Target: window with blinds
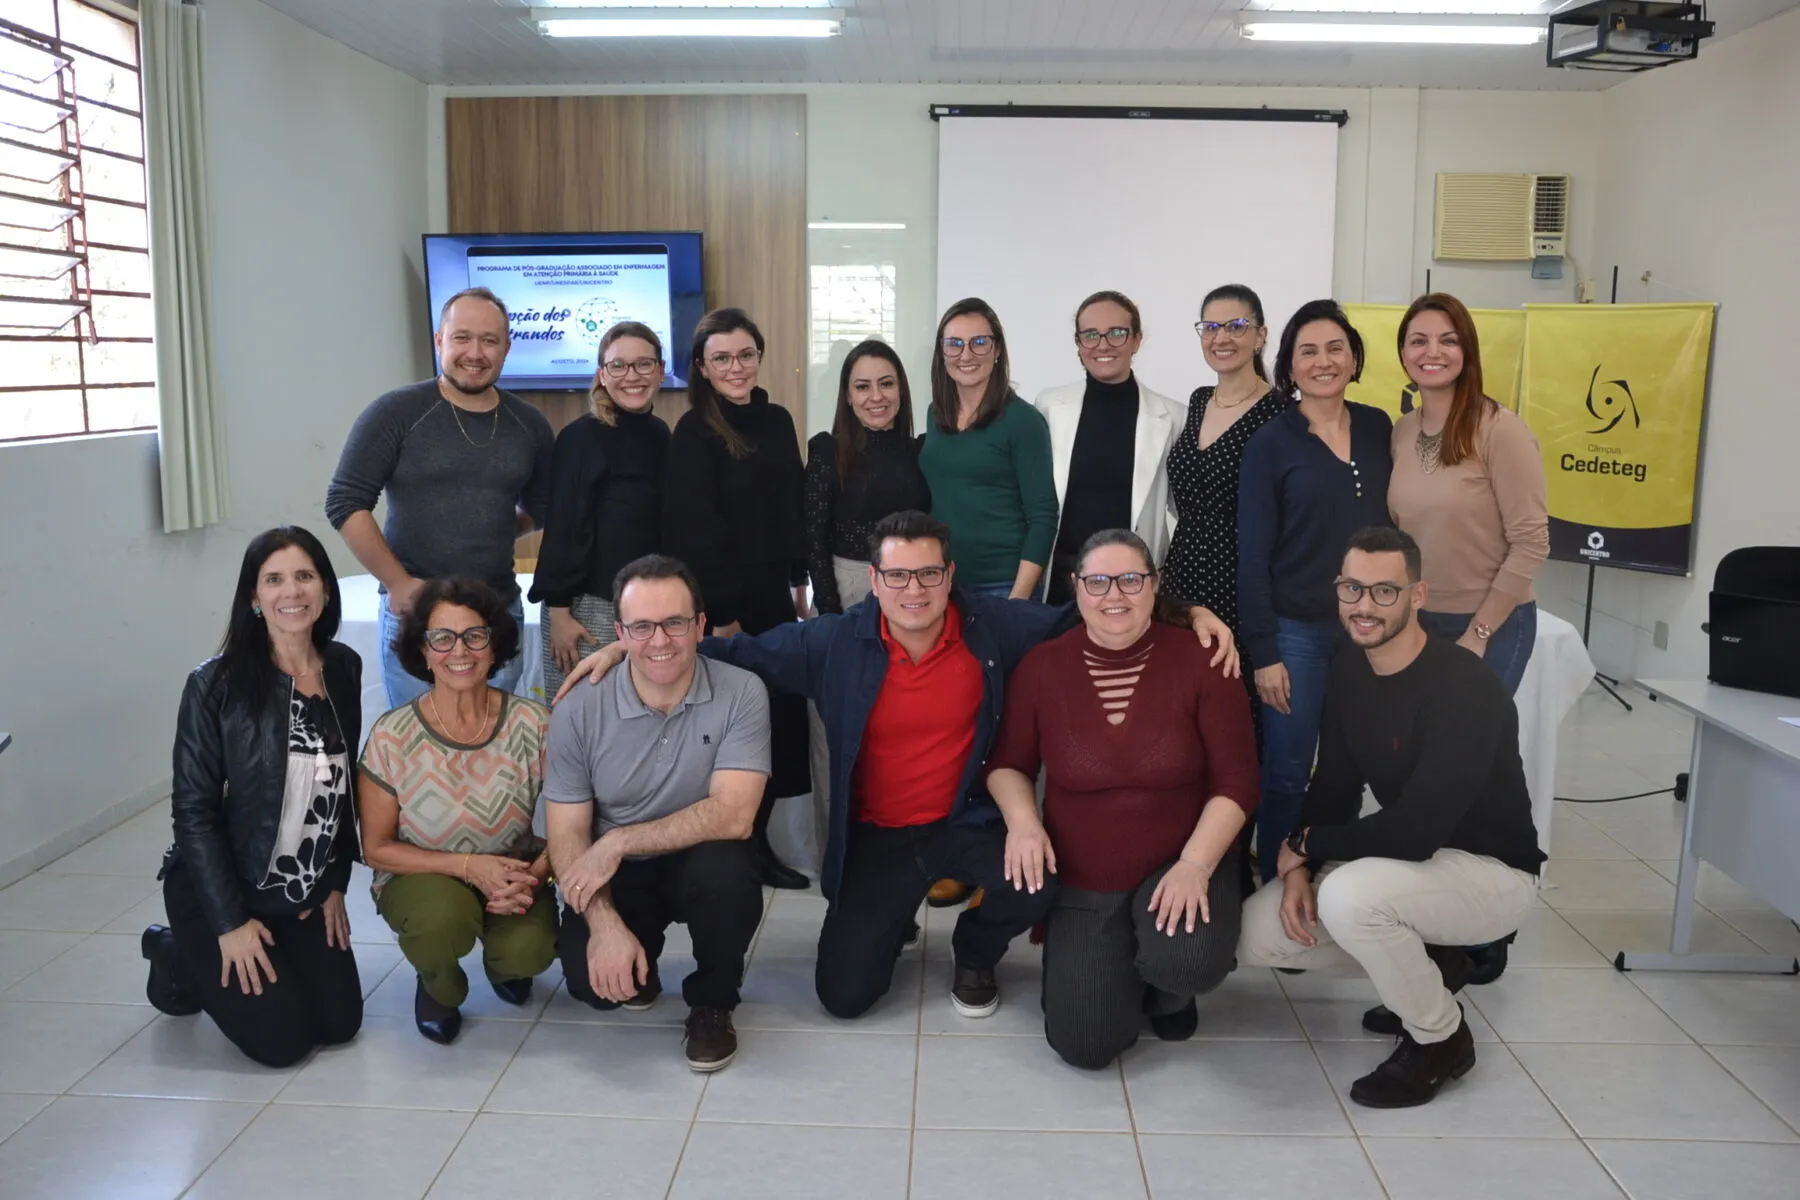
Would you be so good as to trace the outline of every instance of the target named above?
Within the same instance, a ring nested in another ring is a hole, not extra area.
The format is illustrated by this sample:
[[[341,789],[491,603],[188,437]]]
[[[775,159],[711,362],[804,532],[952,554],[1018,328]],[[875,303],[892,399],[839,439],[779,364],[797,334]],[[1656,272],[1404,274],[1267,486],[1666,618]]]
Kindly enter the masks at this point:
[[[79,0],[7,0],[0,8],[0,443],[156,427],[157,417],[143,123],[136,23]]]

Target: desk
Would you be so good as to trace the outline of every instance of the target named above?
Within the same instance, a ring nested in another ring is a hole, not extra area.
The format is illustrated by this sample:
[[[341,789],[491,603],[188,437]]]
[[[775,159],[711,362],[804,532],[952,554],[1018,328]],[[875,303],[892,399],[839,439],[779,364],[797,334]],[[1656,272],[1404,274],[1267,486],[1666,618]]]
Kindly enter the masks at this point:
[[[385,602],[379,591],[378,581],[371,575],[363,574],[341,577],[339,581],[343,611],[337,639],[360,654],[363,663],[362,726],[359,742],[365,741],[375,721],[389,708],[380,670],[380,606]],[[515,692],[547,703],[544,693],[539,605],[524,599],[523,605],[525,628],[520,632],[523,669]],[[529,592],[533,581],[532,575],[517,576],[521,592]]]
[[[1688,952],[1700,860],[1713,865],[1789,917],[1800,918],[1800,873],[1795,870],[1795,853],[1800,850],[1800,729],[1783,723],[1779,718],[1800,715],[1800,700],[1731,688],[1696,680],[1641,680],[1638,684],[1656,700],[1689,712],[1695,719],[1684,830],[1669,954],[1620,953],[1614,961],[1619,971],[1641,969],[1800,974],[1800,960],[1772,955],[1693,954]]]
[[[1594,679],[1595,667],[1574,625],[1540,608],[1533,653],[1514,699],[1519,713],[1520,746],[1540,849],[1549,854],[1555,796],[1558,730],[1564,717]]]

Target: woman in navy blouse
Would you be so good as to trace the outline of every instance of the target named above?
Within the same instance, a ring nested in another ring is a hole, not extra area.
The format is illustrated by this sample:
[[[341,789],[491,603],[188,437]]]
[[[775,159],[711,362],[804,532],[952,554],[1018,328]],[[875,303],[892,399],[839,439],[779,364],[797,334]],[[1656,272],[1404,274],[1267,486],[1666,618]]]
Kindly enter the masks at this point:
[[[1364,344],[1339,305],[1329,299],[1310,302],[1297,311],[1283,332],[1276,364],[1275,390],[1291,402],[1251,438],[1242,457],[1238,505],[1240,639],[1255,669],[1255,683],[1263,708],[1261,802],[1257,812],[1257,850],[1262,879],[1273,878],[1279,849],[1296,822],[1312,768],[1331,656],[1343,640],[1334,587],[1351,533],[1365,526],[1391,524],[1385,501],[1391,467],[1391,419],[1379,409],[1346,401],[1345,389],[1361,375]]]

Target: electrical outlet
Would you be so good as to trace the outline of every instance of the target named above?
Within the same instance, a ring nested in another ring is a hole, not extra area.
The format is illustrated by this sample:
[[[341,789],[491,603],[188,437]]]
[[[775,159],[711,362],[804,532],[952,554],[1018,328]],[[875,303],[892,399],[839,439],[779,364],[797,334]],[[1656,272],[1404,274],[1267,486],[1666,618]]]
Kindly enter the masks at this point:
[[[1668,650],[1670,628],[1667,622],[1661,621],[1655,621],[1653,628],[1653,645],[1656,650]]]
[[[1595,297],[1595,285],[1591,279],[1582,279],[1577,282],[1575,292],[1576,302],[1584,304],[1593,302]]]

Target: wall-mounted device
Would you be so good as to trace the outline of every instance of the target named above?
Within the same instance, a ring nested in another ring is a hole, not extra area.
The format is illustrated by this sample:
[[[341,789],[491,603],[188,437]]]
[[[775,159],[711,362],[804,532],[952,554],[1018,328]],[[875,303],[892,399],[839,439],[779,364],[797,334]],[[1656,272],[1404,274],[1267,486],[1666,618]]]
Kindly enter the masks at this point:
[[[1560,261],[1567,253],[1570,176],[1563,174],[1440,173],[1436,178],[1434,258],[1441,261],[1534,262],[1534,271],[1546,260],[1553,260],[1560,276]]]

